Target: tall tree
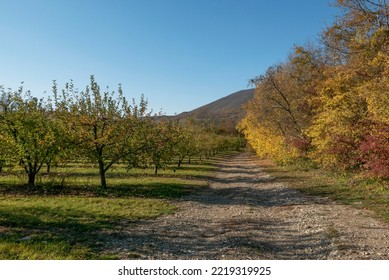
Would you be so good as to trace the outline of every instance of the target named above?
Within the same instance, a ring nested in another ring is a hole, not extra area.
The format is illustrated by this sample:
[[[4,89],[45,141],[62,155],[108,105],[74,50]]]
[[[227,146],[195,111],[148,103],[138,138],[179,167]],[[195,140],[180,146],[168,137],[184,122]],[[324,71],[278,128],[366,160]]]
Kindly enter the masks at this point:
[[[287,62],[276,66],[269,67],[265,74],[253,79],[252,82],[255,86],[255,91],[254,98],[245,105],[247,114],[244,120],[240,123],[239,128],[261,156],[269,156],[280,162],[287,161],[297,156],[302,156],[306,157],[310,146],[310,140],[306,133],[306,129],[310,126],[316,104],[313,100],[317,93],[317,85],[319,81],[323,79],[323,75],[324,61],[320,50],[309,46],[305,47],[298,46],[290,55]]]
[[[342,12],[333,25],[324,30],[321,39],[323,45],[314,48],[296,47],[294,52],[289,57],[288,61],[280,65],[270,67],[266,73],[253,80],[256,87],[255,97],[246,105],[246,116],[238,126],[260,156],[269,156],[279,161],[298,155],[311,158],[325,166],[335,169],[365,171],[376,176],[389,177],[389,94],[389,7],[387,2],[382,0],[338,0],[335,5],[339,7]]]
[[[334,24],[325,30],[322,37],[327,55],[342,59],[332,61],[325,73],[325,80],[321,85],[316,101],[318,105],[312,125],[308,130],[308,134],[312,137],[315,150],[312,156],[324,165],[338,169],[345,169],[358,170],[375,166],[371,161],[388,158],[387,149],[374,149],[373,142],[386,146],[385,135],[389,126],[389,98],[387,92],[389,88],[388,78],[389,68],[389,25],[388,18],[389,6],[383,1],[344,0],[336,2],[344,13]],[[373,168],[377,170],[385,170],[385,168]],[[389,169],[381,174],[389,173]]]

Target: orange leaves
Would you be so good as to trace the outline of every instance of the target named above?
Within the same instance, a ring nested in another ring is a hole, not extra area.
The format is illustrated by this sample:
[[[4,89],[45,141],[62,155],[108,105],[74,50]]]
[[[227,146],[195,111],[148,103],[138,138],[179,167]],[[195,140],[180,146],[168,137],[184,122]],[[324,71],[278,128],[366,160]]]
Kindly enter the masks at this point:
[[[267,73],[254,80],[256,84],[256,96],[246,106],[247,114],[240,124],[240,129],[260,156],[269,156],[277,160],[295,156],[307,156],[319,162],[324,166],[344,170],[365,171],[376,176],[387,177],[389,162],[388,137],[389,123],[389,36],[388,5],[381,1],[339,0],[337,5],[342,8],[344,13],[335,23],[324,31],[322,37],[323,45],[316,49],[308,49],[297,46],[287,62],[280,66],[270,67]]]

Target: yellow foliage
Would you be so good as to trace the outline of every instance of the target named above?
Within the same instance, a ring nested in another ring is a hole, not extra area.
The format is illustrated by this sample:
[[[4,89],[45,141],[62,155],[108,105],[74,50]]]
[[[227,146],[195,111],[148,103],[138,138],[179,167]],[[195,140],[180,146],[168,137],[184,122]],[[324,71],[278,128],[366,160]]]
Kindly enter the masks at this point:
[[[239,128],[255,151],[262,157],[269,157],[282,162],[301,156],[307,156],[326,166],[337,169],[362,170],[370,170],[381,176],[387,176],[387,163],[389,159],[387,144],[389,125],[389,24],[387,20],[388,7],[386,3],[372,1],[366,5],[360,5],[354,0],[338,0],[338,4],[345,13],[335,21],[334,25],[326,29],[322,37],[323,45],[315,50],[311,48],[295,47],[287,62],[270,67],[266,73],[253,80],[256,87],[255,98],[246,105],[246,117],[241,122]]]
[[[299,154],[297,150],[287,145],[283,136],[279,135],[274,131],[265,126],[258,126],[252,122],[246,117],[239,123],[238,129],[244,134],[247,141],[257,154],[260,158],[270,158],[274,160],[279,163],[285,163],[299,156]]]
[[[369,118],[373,121],[385,123],[389,125],[389,55],[382,52],[379,52],[375,58],[371,62],[369,66],[374,70],[379,71],[378,75],[364,84],[359,88],[359,94],[365,98],[368,106]]]

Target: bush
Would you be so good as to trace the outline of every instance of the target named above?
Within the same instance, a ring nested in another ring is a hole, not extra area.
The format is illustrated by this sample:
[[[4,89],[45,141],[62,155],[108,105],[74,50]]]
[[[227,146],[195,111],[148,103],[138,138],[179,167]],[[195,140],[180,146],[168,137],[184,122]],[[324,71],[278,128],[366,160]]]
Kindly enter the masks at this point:
[[[363,141],[359,147],[359,150],[361,154],[361,159],[363,163],[363,167],[367,172],[369,174],[373,176],[378,177],[389,179],[389,139],[388,137],[389,133],[389,129],[388,125],[383,124],[379,125],[376,125],[374,129],[370,133],[365,136]]]

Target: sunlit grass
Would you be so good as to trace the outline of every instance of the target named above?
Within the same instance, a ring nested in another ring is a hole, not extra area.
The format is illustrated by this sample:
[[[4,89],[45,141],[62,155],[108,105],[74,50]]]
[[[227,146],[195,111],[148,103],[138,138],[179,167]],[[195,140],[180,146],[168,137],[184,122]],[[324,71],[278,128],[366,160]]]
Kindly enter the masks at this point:
[[[129,223],[144,219],[154,218],[161,215],[173,213],[175,206],[163,200],[134,198],[135,199],[93,197],[50,196],[52,197],[32,196],[28,197],[0,197],[0,259],[73,259],[106,258],[98,253],[107,237],[103,230],[113,228],[123,222]]]
[[[124,164],[118,166],[107,172],[107,190],[101,190],[98,169],[89,163],[69,163],[63,166],[52,167],[50,174],[44,174],[44,170],[38,175],[35,189],[29,189],[26,184],[27,177],[22,170],[15,168],[0,174],[0,259],[116,259],[118,255],[106,255],[105,246],[110,237],[108,232],[112,231],[119,232],[122,225],[133,226],[139,221],[173,213],[176,209],[173,200],[188,195],[208,186],[208,179],[217,168],[217,164],[221,158],[200,161],[193,161],[178,168],[173,164],[161,170],[156,176],[153,169],[127,169]]]
[[[190,164],[184,164],[179,168],[173,164],[159,170],[157,175],[154,174],[153,168],[136,168],[128,169],[126,165],[120,164],[109,170],[106,174],[108,189],[102,193],[100,187],[100,180],[97,167],[89,163],[69,163],[51,168],[50,175],[42,172],[37,175],[35,192],[41,191],[46,194],[69,193],[75,194],[88,193],[112,195],[121,195],[149,197],[153,197],[157,194],[162,198],[175,198],[180,197],[199,187],[204,187],[208,185],[208,179],[211,173],[218,169],[216,165],[219,159],[210,159],[201,161],[194,161]],[[27,181],[27,177],[23,170],[15,168],[11,172],[7,172],[0,174],[0,192],[10,193],[18,189],[22,190]]]
[[[278,180],[286,183],[291,186],[311,195],[317,195],[327,197],[340,203],[355,206],[353,207],[368,209],[373,211],[380,217],[389,222],[389,181],[387,180],[362,177],[355,174],[340,173],[327,171],[313,168],[302,168],[298,165],[294,165],[279,167],[275,166],[268,161],[262,161],[265,171],[269,173]]]

